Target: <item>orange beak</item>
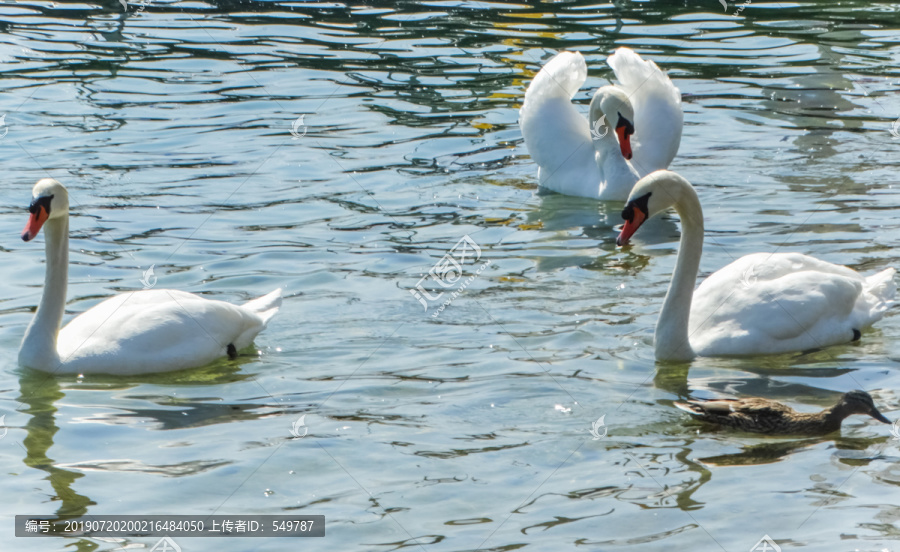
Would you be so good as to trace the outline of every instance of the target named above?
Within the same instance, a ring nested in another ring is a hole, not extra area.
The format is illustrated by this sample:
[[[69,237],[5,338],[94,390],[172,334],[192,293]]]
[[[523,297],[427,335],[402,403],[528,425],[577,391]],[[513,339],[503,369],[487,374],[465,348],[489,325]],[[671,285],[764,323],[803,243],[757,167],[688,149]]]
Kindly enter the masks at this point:
[[[627,244],[629,240],[642,224],[646,218],[643,212],[639,209],[635,209],[633,219],[626,221],[616,241],[618,246],[623,246]]]
[[[630,142],[630,138],[626,131],[626,127],[623,125],[616,128],[616,131],[622,155],[625,159],[630,160],[632,157],[632,150]]]
[[[22,234],[22,239],[27,242],[37,236],[41,228],[48,218],[49,214],[44,208],[39,206],[36,212],[32,213],[31,214],[25,227]]]

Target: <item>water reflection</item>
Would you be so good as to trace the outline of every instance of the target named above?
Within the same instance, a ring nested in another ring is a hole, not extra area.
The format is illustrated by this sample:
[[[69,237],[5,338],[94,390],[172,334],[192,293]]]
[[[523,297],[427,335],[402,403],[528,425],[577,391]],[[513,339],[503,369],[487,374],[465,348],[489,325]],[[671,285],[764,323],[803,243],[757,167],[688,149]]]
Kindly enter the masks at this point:
[[[85,515],[89,507],[97,504],[88,497],[78,493],[72,489],[73,484],[85,475],[78,472],[61,468],[56,463],[49,455],[59,428],[56,423],[55,416],[57,409],[54,403],[65,397],[54,377],[28,369],[20,380],[20,390],[19,401],[26,407],[21,410],[31,416],[25,426],[27,434],[23,441],[26,454],[23,461],[26,466],[48,473],[46,479],[56,494],[49,500],[61,502],[55,513],[59,515]]]
[[[97,502],[73,490],[74,483],[88,471],[143,472],[178,477],[192,475],[232,464],[228,459],[193,460],[170,465],[150,465],[137,460],[87,460],[75,462],[62,462],[50,456],[50,451],[61,430],[57,421],[58,410],[57,403],[63,401],[68,393],[92,393],[118,397],[118,402],[148,402],[157,404],[158,408],[130,408],[112,403],[102,409],[113,409],[113,412],[95,413],[74,418],[65,424],[78,423],[143,426],[158,431],[173,430],[262,419],[271,416],[279,416],[289,412],[271,396],[261,401],[224,404],[221,397],[184,398],[163,394],[128,394],[129,390],[148,385],[178,389],[184,386],[219,386],[225,383],[241,381],[253,377],[252,373],[240,372],[242,364],[251,365],[257,358],[253,355],[241,355],[238,359],[218,362],[202,369],[128,377],[90,376],[86,382],[65,383],[68,378],[58,378],[45,373],[26,369],[21,369],[19,402],[24,406],[19,410],[31,416],[24,426],[27,434],[22,443],[27,454],[23,460],[26,466],[44,471],[55,494],[50,500],[60,502],[55,512],[58,516],[82,516]],[[108,457],[109,451],[102,452],[98,453]],[[263,395],[269,395],[264,389],[259,389]]]

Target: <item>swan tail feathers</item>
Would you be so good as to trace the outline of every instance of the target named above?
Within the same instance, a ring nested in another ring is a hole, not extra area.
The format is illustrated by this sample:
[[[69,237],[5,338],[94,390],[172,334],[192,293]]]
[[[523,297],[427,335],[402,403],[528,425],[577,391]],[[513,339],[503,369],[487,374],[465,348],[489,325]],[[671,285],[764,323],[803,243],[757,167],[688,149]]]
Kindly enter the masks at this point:
[[[880,303],[878,306],[885,309],[891,306],[895,301],[897,286],[894,280],[896,271],[893,267],[884,270],[866,278],[865,288],[867,292],[874,296]]]
[[[249,301],[242,306],[262,317],[264,327],[268,322],[278,311],[282,304],[282,289],[279,288],[265,295]]]

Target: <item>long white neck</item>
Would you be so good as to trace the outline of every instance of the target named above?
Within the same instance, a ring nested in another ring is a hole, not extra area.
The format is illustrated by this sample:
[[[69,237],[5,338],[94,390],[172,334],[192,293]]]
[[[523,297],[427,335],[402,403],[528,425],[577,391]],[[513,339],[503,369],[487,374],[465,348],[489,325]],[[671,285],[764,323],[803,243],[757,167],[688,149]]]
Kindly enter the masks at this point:
[[[626,200],[634,185],[639,179],[639,175],[628,160],[623,157],[620,146],[614,131],[610,130],[601,138],[592,138],[595,151],[595,160],[600,170],[605,187],[600,190],[600,197],[607,199]]]
[[[19,352],[19,365],[52,371],[59,367],[60,361],[57,350],[57,338],[64,313],[67,289],[68,249],[68,216],[48,220],[43,227],[45,237],[46,263],[45,283],[41,300],[36,313],[26,331]]]
[[[696,356],[689,342],[689,321],[692,298],[702,252],[704,233],[703,215],[699,200],[693,188],[685,182],[680,199],[674,206],[681,220],[682,231],[676,265],[657,324],[654,339],[656,360],[683,361],[690,360]]]

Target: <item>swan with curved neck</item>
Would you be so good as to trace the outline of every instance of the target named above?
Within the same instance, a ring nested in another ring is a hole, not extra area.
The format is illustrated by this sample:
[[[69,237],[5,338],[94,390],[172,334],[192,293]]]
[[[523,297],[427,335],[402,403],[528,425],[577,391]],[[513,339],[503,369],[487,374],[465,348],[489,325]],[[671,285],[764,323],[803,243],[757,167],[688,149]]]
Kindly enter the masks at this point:
[[[34,186],[29,218],[21,237],[25,241],[32,241],[43,228],[46,239],[45,245],[47,262],[43,294],[35,315],[25,332],[18,358],[20,366],[58,374],[85,374],[89,373],[132,374],[172,371],[205,365],[223,356],[235,356],[238,350],[248,347],[281,305],[281,289],[239,306],[175,290],[151,289],[116,295],[87,310],[60,330],[66,299],[68,256],[68,193],[63,185],[52,179],[42,179]]]
[[[580,52],[562,52],[547,62],[528,87],[520,113],[520,125],[528,151],[539,167],[539,182],[542,187],[563,194],[606,200],[624,201],[640,176],[668,166],[678,151],[683,123],[680,92],[652,61],[645,61],[629,48],[620,48],[606,60],[615,72],[620,84],[598,88],[593,96],[587,121],[570,101],[587,79],[587,66]]]
[[[657,324],[654,340],[655,355],[658,360],[686,361],[698,356],[756,355],[801,351],[857,340],[863,331],[879,320],[893,302],[896,291],[893,267],[866,278],[849,268],[796,253],[756,253],[742,257],[711,275],[695,290],[704,237],[703,213],[696,191],[687,180],[672,171],[659,170],[641,179],[634,187],[622,215],[625,223],[616,242],[622,247],[648,218],[673,207],[681,219],[682,231],[676,264]]]

